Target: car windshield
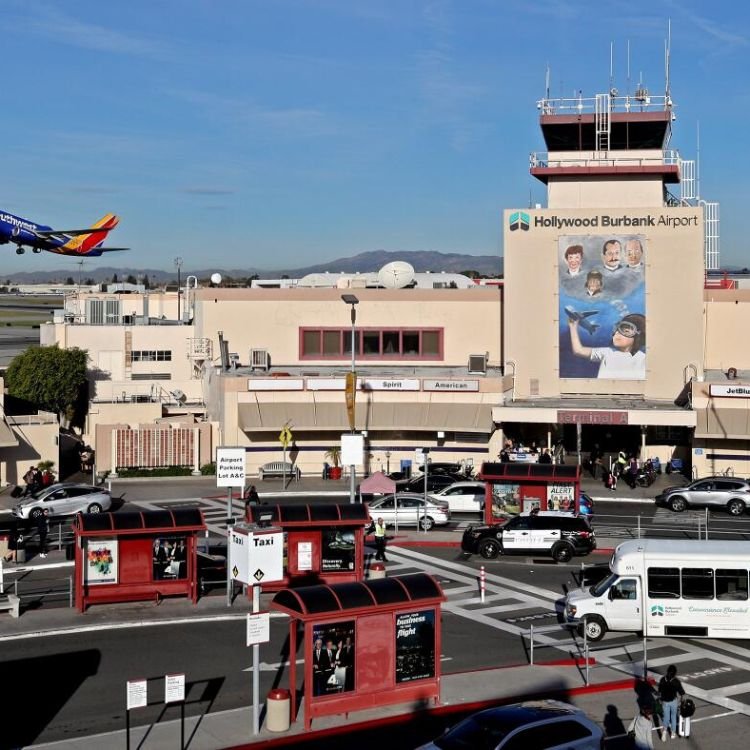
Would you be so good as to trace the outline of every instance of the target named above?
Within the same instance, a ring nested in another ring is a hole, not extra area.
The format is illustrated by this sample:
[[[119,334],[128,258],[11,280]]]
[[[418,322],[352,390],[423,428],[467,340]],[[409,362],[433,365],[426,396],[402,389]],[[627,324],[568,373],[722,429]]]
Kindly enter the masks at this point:
[[[434,744],[443,750],[493,750],[507,735],[514,727],[505,726],[495,717],[487,717],[480,714],[468,718],[461,722],[441,737],[435,740]]]
[[[611,574],[595,585],[590,588],[590,592],[592,596],[598,597],[602,595],[617,579],[618,575],[612,572]]]

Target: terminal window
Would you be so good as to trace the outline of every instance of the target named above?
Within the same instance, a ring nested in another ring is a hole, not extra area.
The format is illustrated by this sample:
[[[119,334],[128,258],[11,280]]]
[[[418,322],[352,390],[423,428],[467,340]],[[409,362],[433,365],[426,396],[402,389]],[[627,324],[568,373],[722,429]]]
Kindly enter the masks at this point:
[[[443,360],[443,329],[392,329],[360,328],[355,330],[355,354],[358,358],[398,360],[402,359]],[[351,329],[317,329],[307,328],[300,331],[300,359],[348,359],[351,355]]]

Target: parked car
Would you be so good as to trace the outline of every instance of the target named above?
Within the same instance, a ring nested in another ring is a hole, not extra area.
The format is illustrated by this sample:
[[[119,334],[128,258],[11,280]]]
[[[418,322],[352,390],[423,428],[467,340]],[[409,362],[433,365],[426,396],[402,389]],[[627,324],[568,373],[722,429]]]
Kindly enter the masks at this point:
[[[90,513],[96,513],[109,510],[112,505],[111,493],[105,488],[86,484],[66,483],[56,483],[20,499],[19,503],[12,508],[13,515],[21,519],[35,519],[47,509],[50,517],[75,515],[79,512]]]
[[[682,512],[689,508],[700,508],[704,507],[726,510],[730,515],[737,516],[743,515],[750,504],[750,481],[745,479],[720,476],[710,476],[695,481],[685,486],[675,486],[664,489],[655,499],[656,505],[668,507],[675,512]]]
[[[447,487],[456,482],[464,480],[464,477],[452,474],[440,473],[428,473],[427,478],[427,493],[433,493]],[[419,475],[407,480],[397,481],[397,491],[401,492],[424,493],[425,485],[425,479],[424,475]]]
[[[436,492],[430,494],[435,499],[447,501],[451,512],[483,512],[485,499],[486,483],[475,481],[465,481],[454,483]]]
[[[428,473],[444,473],[456,475],[462,475],[463,471],[460,464],[452,462],[428,462]],[[422,464],[416,468],[420,471],[424,473],[424,466]]]
[[[511,750],[600,750],[604,745],[604,731],[580,709],[572,705],[557,700],[542,700],[513,704],[482,710],[467,717],[432,742],[422,746],[417,750]]]
[[[450,512],[447,502],[428,498],[426,506],[424,497],[413,493],[400,492],[380,498],[367,505],[372,523],[381,517],[387,525],[394,526],[397,521],[399,525],[417,525],[422,529],[428,530],[435,525],[446,525],[450,519]]]
[[[470,554],[479,554],[486,559],[493,559],[502,554],[524,554],[547,553],[557,562],[566,562],[576,555],[586,555],[596,548],[596,539],[587,517],[559,511],[543,511],[535,514],[523,513],[502,524],[472,524],[464,533],[462,540],[462,552]]]

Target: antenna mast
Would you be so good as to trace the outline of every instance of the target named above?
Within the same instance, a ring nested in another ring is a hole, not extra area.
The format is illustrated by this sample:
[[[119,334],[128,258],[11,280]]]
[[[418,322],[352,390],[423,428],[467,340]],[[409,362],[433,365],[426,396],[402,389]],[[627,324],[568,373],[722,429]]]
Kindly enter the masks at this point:
[[[668,21],[668,33],[665,48],[665,94],[668,106],[671,106],[670,85],[670,67],[671,45],[671,18]]]

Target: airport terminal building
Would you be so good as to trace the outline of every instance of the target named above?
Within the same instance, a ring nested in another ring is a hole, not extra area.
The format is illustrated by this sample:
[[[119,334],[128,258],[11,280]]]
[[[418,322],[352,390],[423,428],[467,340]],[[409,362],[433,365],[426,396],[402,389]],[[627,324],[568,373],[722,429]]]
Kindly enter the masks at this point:
[[[391,284],[378,274],[316,278],[315,283],[253,288],[200,287],[192,276],[181,293],[76,294],[41,332],[42,345],[78,346],[89,350],[92,378],[87,438],[96,445],[98,470],[177,463],[198,467],[214,458],[216,446],[245,446],[249,473],[282,456],[279,434],[286,425],[293,431],[288,455],[305,474],[321,472],[328,451],[350,430],[345,397],[347,373],[357,370],[355,430],[365,436],[365,471],[394,470],[415,459],[414,448],[429,448],[432,461],[462,461],[475,465],[497,457],[507,438],[543,446],[563,445],[568,453],[624,450],[661,458],[680,457],[699,475],[724,471],[750,475],[750,355],[740,343],[750,320],[750,291],[706,282],[706,272],[718,265],[718,208],[694,198],[694,165],[670,148],[673,108],[671,96],[629,95],[539,101],[538,110],[546,152],[531,154],[530,173],[546,185],[547,205],[503,211],[505,281],[492,285],[444,283],[438,273],[416,285],[406,272]]]

